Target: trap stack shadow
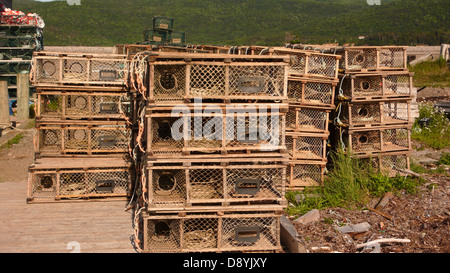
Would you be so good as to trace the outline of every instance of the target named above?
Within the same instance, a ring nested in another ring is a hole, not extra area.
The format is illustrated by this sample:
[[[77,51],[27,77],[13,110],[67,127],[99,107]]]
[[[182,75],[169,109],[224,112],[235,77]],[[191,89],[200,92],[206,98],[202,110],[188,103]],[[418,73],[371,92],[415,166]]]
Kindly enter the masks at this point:
[[[280,216],[286,206],[285,191],[287,159],[285,140],[285,125],[287,106],[287,64],[285,56],[249,56],[218,53],[206,53],[203,49],[193,52],[180,51],[175,53],[162,50],[147,52],[136,52],[131,58],[130,86],[136,91],[139,102],[136,144],[141,152],[140,181],[137,192],[143,236],[142,245],[143,252],[281,252],[280,235]]]
[[[34,53],[32,61],[31,80],[37,95],[34,145],[35,153],[35,162],[29,167],[28,202],[46,202],[94,199],[98,200],[125,199],[130,195],[132,175],[129,148],[131,144],[132,100],[126,86],[128,63],[125,55],[109,54],[94,54],[40,51]]]
[[[411,130],[413,122],[411,115],[411,103],[414,98],[413,89],[413,73],[409,72],[407,65],[406,47],[396,46],[352,46],[338,49],[337,53],[341,55],[343,59],[340,69],[339,80],[339,93],[336,97],[337,108],[334,114],[333,138],[335,148],[342,147],[344,151],[349,152],[356,157],[361,159],[376,170],[380,170],[391,177],[403,174],[410,168],[409,157],[412,150],[411,143]]]
[[[302,190],[308,187],[316,187],[322,185],[325,174],[327,161],[327,149],[330,139],[329,121],[330,115],[335,106],[335,92],[338,82],[338,70],[341,56],[330,53],[325,53],[307,49],[299,49],[284,47],[254,47],[242,47],[239,52],[246,52],[251,54],[267,56],[274,56],[287,55],[289,60],[288,73],[287,94],[289,111],[286,116],[286,134],[285,139],[290,161],[287,171],[287,190]]]

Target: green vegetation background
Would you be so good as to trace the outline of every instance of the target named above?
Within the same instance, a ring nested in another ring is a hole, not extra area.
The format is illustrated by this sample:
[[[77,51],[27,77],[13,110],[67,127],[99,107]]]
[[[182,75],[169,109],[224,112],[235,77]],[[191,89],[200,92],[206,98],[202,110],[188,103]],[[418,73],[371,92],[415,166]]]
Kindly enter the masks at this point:
[[[133,43],[143,40],[142,30],[151,26],[153,16],[158,15],[175,18],[175,31],[187,32],[187,42],[191,44],[234,45],[265,45],[269,46],[282,45],[286,42],[295,41],[306,43],[318,43],[337,42],[341,44],[351,42],[372,45],[414,45],[419,44],[438,45],[442,43],[450,43],[450,14],[447,0],[381,0],[380,6],[369,6],[366,0],[148,0],[81,0],[81,5],[68,5],[66,1],[46,2],[39,2],[31,0],[14,0],[13,9],[38,13],[45,21],[45,45],[61,45],[112,46],[119,43]],[[366,40],[359,40],[358,36],[365,36]]]

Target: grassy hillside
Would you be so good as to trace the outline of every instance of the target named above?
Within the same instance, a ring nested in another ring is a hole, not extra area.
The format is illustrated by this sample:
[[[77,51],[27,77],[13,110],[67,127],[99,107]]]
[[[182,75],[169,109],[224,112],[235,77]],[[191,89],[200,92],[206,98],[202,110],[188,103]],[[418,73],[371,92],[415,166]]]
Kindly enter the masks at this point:
[[[250,44],[279,45],[293,40],[305,43],[344,42],[368,43],[372,45],[383,44],[400,44],[405,45],[450,43],[450,23],[448,11],[448,0],[381,0],[381,6],[369,6],[365,0],[186,0],[81,0],[81,6],[70,6],[65,1],[49,2],[40,2],[29,0],[14,0],[14,8],[26,12],[36,12],[44,18],[46,24],[45,33],[45,45],[88,45],[109,46],[118,43],[132,43],[142,40],[142,29],[150,27],[153,15],[161,15],[175,18],[175,30],[187,32],[187,43],[197,44],[238,45]],[[358,36],[367,36],[366,40],[358,40]]]

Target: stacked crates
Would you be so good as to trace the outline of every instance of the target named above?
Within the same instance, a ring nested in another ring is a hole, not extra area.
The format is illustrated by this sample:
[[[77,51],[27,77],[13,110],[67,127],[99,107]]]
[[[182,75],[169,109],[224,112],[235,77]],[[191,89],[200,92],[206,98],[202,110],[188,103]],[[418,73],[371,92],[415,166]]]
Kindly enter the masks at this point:
[[[333,54],[327,54],[309,50],[282,48],[261,48],[256,47],[248,49],[255,54],[272,55],[272,56],[285,55],[289,57],[287,93],[289,108],[286,118],[286,145],[290,158],[290,162],[287,172],[287,190],[301,190],[307,187],[313,187],[322,185],[326,169],[327,159],[327,147],[329,143],[329,122],[330,114],[334,107],[335,90],[338,83],[338,72],[340,56]]]
[[[170,46],[177,46],[184,47],[186,43],[186,36],[184,32],[180,32],[174,31],[174,19],[172,18],[160,16],[153,17],[153,28],[144,29],[143,33],[144,39],[142,44],[161,45]]]
[[[146,71],[144,84],[135,84],[145,107],[136,111],[142,114],[138,121],[137,147],[142,147],[141,189],[136,190],[140,196],[139,208],[142,226],[142,248],[144,252],[274,252],[281,251],[280,236],[280,217],[286,205],[285,190],[287,159],[284,138],[287,103],[287,65],[285,57],[273,56],[236,56],[225,54],[207,54],[172,52],[160,52],[148,56],[145,68],[139,67],[131,71],[132,82],[141,82],[142,71]],[[131,67],[141,64],[132,62]],[[133,60],[142,59],[135,56]]]
[[[128,68],[125,55],[112,55],[47,52],[42,51],[34,53],[31,72],[32,82],[36,89],[37,100],[36,105],[36,130],[34,142],[35,150],[35,163],[29,167],[28,202],[41,202],[95,198],[99,199],[122,198],[129,196],[132,173],[130,173],[129,147],[131,139],[130,120],[130,96],[125,86],[126,72]]]
[[[29,72],[33,52],[38,51],[43,49],[43,28],[42,19],[36,15],[26,15],[18,11],[12,11],[8,9],[9,11],[1,12],[0,17],[0,77],[8,81],[9,93],[10,97],[16,97],[17,81],[17,73]]]
[[[413,91],[413,73],[408,72],[406,48],[397,46],[363,46],[359,47],[345,47],[337,51],[343,58],[340,77],[341,87],[338,97],[335,124],[335,147],[341,146],[355,156],[365,161],[376,169],[386,172],[390,177],[409,169],[409,155],[412,150],[411,145],[411,130],[413,122],[411,116],[411,102],[414,96]]]

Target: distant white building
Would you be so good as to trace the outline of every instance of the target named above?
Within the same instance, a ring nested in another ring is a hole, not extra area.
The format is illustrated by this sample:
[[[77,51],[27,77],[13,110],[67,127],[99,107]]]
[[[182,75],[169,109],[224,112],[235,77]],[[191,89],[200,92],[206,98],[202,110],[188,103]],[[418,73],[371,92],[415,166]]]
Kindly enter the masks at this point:
[[[359,40],[365,39],[365,36],[359,36]]]

